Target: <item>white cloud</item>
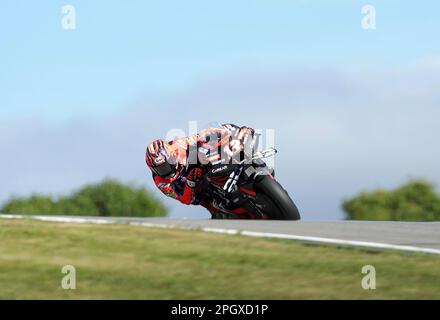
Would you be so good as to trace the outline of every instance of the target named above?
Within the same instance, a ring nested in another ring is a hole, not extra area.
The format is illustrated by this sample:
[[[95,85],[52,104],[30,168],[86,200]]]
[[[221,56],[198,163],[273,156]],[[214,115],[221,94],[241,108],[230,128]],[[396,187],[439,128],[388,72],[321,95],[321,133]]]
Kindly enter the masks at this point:
[[[195,85],[194,89],[180,95],[153,102],[144,102],[120,114],[103,118],[75,119],[68,126],[58,127],[37,120],[23,118],[8,122],[0,120],[0,144],[2,148],[0,199],[6,199],[11,193],[26,194],[33,191],[46,192],[67,192],[87,182],[96,181],[106,176],[145,183],[152,187],[150,176],[144,165],[144,148],[149,140],[164,135],[169,128],[187,128],[188,120],[197,120],[203,124],[213,120],[246,124],[259,128],[276,128],[276,145],[280,152],[276,161],[276,170],[280,181],[288,190],[303,212],[305,219],[328,219],[341,217],[339,206],[342,197],[352,195],[360,190],[379,186],[390,187],[402,182],[409,176],[422,176],[440,183],[440,152],[438,146],[440,110],[440,75],[436,69],[418,65],[405,69],[341,70],[324,69],[277,72],[253,72],[225,75],[216,79]],[[174,214],[191,214],[195,209],[181,206],[171,200],[166,202],[174,207]],[[201,215],[203,211],[195,210]]]

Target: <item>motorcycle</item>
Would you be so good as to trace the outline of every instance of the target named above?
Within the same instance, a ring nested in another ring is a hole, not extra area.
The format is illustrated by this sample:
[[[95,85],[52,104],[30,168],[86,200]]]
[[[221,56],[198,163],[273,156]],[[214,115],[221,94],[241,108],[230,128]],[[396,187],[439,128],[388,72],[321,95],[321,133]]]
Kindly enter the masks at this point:
[[[211,210],[213,219],[257,219],[280,220],[300,220],[300,214],[297,207],[285,189],[276,181],[274,170],[268,166],[263,159],[274,156],[277,152],[273,147],[262,151],[253,152],[258,142],[258,134],[252,140],[252,153],[240,152],[240,157],[234,157],[232,162],[230,157],[222,155],[215,161],[207,161],[203,166],[204,174],[199,184],[196,198],[201,203],[208,203],[216,210]],[[198,150],[206,160],[219,153],[223,152],[219,149],[215,150],[203,147]],[[227,139],[223,139],[217,146],[221,147]]]

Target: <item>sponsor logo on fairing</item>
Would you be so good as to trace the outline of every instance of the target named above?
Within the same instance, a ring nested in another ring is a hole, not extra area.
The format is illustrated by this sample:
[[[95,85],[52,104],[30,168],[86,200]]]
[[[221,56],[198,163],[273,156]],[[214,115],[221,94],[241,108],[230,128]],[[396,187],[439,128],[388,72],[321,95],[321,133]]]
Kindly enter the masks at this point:
[[[212,174],[217,173],[226,169],[227,169],[227,165],[225,165],[219,168],[212,169],[212,171],[210,172],[214,173]]]

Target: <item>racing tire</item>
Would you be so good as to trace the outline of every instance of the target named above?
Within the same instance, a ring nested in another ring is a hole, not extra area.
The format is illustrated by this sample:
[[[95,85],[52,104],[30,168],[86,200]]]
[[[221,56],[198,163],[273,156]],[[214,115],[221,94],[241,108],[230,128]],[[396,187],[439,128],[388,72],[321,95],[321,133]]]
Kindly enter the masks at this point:
[[[255,183],[255,189],[261,192],[258,202],[262,203],[267,209],[265,212],[270,220],[299,220],[301,219],[299,211],[297,207],[285,189],[270,175],[263,175],[258,177],[258,179]]]

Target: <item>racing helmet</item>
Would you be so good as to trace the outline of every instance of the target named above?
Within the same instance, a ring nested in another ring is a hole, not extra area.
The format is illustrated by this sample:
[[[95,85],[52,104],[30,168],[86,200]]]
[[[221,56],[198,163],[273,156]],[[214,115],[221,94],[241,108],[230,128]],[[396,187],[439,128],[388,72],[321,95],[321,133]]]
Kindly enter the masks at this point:
[[[174,150],[168,142],[162,139],[158,139],[150,143],[147,148],[146,153],[146,162],[148,166],[153,172],[159,176],[167,179],[171,179],[175,177],[178,173],[178,168],[179,166],[176,155]]]

